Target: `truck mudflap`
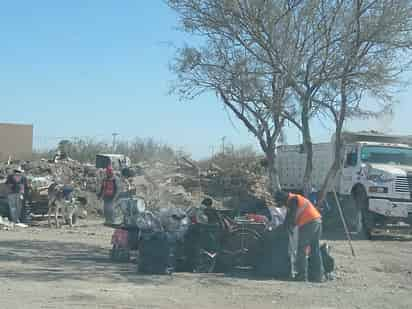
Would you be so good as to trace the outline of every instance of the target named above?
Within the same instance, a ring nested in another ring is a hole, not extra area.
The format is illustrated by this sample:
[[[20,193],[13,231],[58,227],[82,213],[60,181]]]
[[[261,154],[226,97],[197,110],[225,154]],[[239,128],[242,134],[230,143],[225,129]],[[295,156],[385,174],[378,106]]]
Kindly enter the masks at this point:
[[[412,202],[394,202],[389,200],[383,199],[375,199],[371,198],[369,201],[369,208],[368,206],[369,211],[382,215],[386,217],[403,218],[408,218],[408,213],[412,211]]]

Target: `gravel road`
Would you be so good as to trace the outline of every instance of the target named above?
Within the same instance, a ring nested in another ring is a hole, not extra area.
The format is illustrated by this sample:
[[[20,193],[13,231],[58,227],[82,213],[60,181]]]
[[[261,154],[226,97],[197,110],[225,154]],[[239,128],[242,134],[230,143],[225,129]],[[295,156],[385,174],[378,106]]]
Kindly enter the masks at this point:
[[[214,309],[225,308],[363,308],[412,308],[412,242],[395,240],[359,241],[354,242],[357,258],[352,258],[346,242],[342,240],[330,240],[338,267],[336,281],[320,284],[313,284],[226,276],[221,274],[196,274],[180,273],[169,276],[146,276],[138,275],[134,264],[114,264],[110,262],[108,255],[112,230],[103,226],[100,222],[91,220],[82,222],[72,229],[65,227],[59,230],[42,227],[34,227],[9,231],[0,231],[0,308],[32,309],[41,308],[182,308]]]

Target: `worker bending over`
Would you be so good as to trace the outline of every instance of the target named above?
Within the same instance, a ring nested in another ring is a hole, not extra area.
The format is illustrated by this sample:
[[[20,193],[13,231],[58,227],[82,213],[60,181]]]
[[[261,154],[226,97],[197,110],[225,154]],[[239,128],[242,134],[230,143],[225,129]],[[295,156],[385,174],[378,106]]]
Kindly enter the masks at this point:
[[[297,274],[295,279],[301,281],[308,281],[321,282],[323,278],[323,268],[320,250],[320,240],[322,232],[322,227],[321,214],[309,200],[303,196],[298,194],[293,194],[280,191],[275,193],[275,198],[278,207],[286,206],[287,212],[285,223],[291,233],[296,225],[298,229],[298,240],[296,265],[296,270]]]

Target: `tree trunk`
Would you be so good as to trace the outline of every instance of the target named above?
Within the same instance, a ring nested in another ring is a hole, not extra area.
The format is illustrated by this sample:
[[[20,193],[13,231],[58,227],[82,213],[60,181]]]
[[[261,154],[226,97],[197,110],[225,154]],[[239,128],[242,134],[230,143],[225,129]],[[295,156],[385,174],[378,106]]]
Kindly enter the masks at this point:
[[[317,206],[320,207],[325,199],[328,192],[331,186],[331,185],[335,185],[335,180],[337,174],[341,168],[341,163],[342,159],[341,156],[342,142],[341,137],[342,131],[342,127],[338,127],[336,131],[334,147],[334,160],[331,167],[328,172],[318,196]]]
[[[340,168],[340,165],[337,159],[335,158],[333,163],[331,167],[328,172],[318,196],[317,203],[317,207],[321,209],[322,204],[325,199],[331,185],[334,185],[334,181],[337,174]]]
[[[301,120],[302,122],[302,135],[304,152],[306,153],[306,164],[305,171],[303,179],[303,192],[306,197],[310,194],[312,187],[312,182],[313,160],[313,150],[311,134],[310,130],[308,110],[307,108],[303,108]],[[307,106],[306,102],[304,105]]]
[[[331,185],[335,185],[335,179],[337,174],[341,168],[342,160],[342,149],[343,145],[342,138],[342,132],[344,123],[346,116],[347,107],[346,82],[345,78],[341,83],[341,102],[340,113],[335,118],[336,127],[335,131],[334,154],[334,160],[332,165],[326,177],[321,190],[318,197],[317,206],[320,207],[325,199]]]
[[[275,192],[280,190],[281,189],[278,171],[276,164],[276,155],[274,149],[267,151],[266,156],[268,165],[267,166],[269,179],[269,183],[270,193],[271,193],[273,197]]]

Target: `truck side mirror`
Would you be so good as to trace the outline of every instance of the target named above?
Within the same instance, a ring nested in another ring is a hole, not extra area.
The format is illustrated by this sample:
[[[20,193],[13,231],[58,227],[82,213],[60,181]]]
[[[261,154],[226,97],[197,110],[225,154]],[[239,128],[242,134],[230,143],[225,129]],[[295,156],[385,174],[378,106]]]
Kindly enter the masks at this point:
[[[357,162],[357,153],[355,152],[350,152],[352,153],[348,153],[346,157],[345,165],[346,167],[351,166],[356,166]]]

